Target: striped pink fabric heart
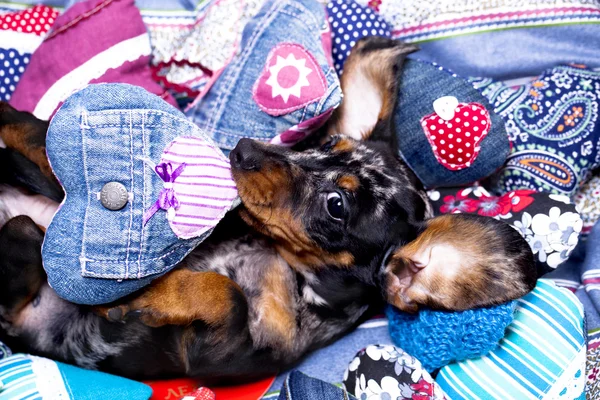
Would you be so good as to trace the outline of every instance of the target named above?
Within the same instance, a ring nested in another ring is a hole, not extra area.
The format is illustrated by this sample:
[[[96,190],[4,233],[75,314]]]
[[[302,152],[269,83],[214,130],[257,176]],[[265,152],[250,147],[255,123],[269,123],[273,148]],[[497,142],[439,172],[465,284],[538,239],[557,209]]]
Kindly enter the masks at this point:
[[[173,171],[185,164],[180,174],[171,182],[165,182],[165,188],[172,189],[176,198],[177,207],[167,211],[170,227],[179,238],[186,239],[197,237],[214,227],[231,208],[233,203],[237,197],[237,190],[231,175],[229,160],[224,156],[220,150],[199,138],[188,136],[175,139],[165,150],[161,158],[161,163],[171,164]]]

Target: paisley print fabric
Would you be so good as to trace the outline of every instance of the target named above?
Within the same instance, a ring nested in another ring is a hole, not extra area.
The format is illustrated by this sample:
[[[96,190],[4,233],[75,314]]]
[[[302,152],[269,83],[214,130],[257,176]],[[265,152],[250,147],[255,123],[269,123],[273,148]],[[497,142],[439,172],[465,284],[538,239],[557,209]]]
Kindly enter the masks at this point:
[[[596,72],[579,65],[557,66],[545,72],[537,78],[525,85],[512,87],[487,79],[472,79],[473,83],[493,105],[496,111],[504,118],[508,135],[513,147],[505,165],[496,177],[494,187],[496,191],[502,193],[517,189],[530,189],[572,196],[591,171],[600,164],[600,129],[598,123],[598,105],[600,94],[600,72]]]

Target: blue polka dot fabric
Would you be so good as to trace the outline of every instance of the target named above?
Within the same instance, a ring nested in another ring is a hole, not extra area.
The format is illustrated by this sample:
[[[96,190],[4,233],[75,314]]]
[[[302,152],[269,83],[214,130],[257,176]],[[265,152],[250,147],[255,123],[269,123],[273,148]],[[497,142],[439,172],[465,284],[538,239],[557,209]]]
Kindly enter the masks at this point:
[[[360,38],[371,36],[376,36],[391,37],[391,29],[385,21],[370,8],[362,6],[351,0],[334,0],[329,2],[327,6],[328,18],[332,34],[332,52],[335,70],[341,75],[343,71],[343,67],[346,59],[349,55],[352,48]]]
[[[21,54],[15,49],[4,49],[0,48],[0,100],[9,101],[30,59],[30,54]]]

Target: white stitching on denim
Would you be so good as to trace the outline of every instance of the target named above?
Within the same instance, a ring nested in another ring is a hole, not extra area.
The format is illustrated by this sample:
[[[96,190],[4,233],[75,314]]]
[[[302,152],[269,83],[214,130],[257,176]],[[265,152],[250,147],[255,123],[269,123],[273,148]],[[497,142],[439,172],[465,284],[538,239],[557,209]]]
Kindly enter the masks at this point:
[[[91,206],[91,196],[88,194],[91,193],[89,182],[87,166],[87,156],[86,158],[87,151],[85,138],[86,136],[84,132],[84,126],[89,127],[87,116],[87,110],[83,110],[81,114],[81,118],[80,131],[82,143],[82,159],[84,175],[88,197],[87,205],[84,212],[82,235],[81,256],[80,254],[81,264],[81,272],[82,276],[86,269],[85,261],[86,259],[86,228],[88,221],[88,211]]]
[[[123,278],[122,274],[114,274],[110,273],[106,274],[101,274],[86,270],[86,276],[105,278],[117,279],[121,280],[125,278]],[[178,264],[181,260],[173,263],[168,263],[162,268],[156,271],[144,275],[139,278],[140,279],[147,276],[159,274],[168,269]],[[143,260],[145,262],[154,262],[161,259],[165,258],[169,256],[183,246],[178,246],[177,248],[165,254],[155,258]],[[120,263],[123,261],[113,261],[93,260],[82,258],[80,260],[84,260],[101,264],[111,264]],[[186,253],[188,254],[194,249],[192,248]],[[63,253],[55,253],[61,255]]]
[[[133,164],[134,160],[133,137],[133,117],[132,110],[129,110],[129,129],[130,151],[130,175],[131,179],[130,188],[130,193],[134,193],[134,166]],[[133,204],[129,201],[129,211],[130,217],[128,233],[128,241],[127,245],[125,265],[126,268],[124,280],[129,278],[129,257],[131,249],[131,242],[133,219],[133,215],[134,209]]]
[[[144,242],[145,224],[142,223],[142,226],[140,240],[140,245],[138,255],[138,280],[141,276],[142,265],[141,264],[142,252],[144,248]],[[142,115],[142,124],[141,128],[142,132],[142,153],[145,158],[146,156],[146,139],[147,141],[145,125],[147,115],[145,111]],[[141,201],[142,205],[142,210],[146,210],[146,175],[142,170],[142,197]],[[142,165],[142,169],[144,169],[146,165]]]
[[[160,110],[148,109],[128,109],[126,110],[117,110],[97,111],[93,111],[89,113],[92,118],[96,116],[104,117],[108,115],[122,115],[126,113],[134,112],[137,114],[145,113],[148,115],[164,115],[168,116],[173,119],[180,121],[192,126],[196,126],[185,118],[181,118],[175,115]],[[111,123],[107,124],[91,125],[91,127],[114,126],[122,126],[122,123]],[[146,126],[151,126],[160,125],[160,123],[148,123],[146,120]],[[141,122],[133,124],[135,126],[141,125]]]

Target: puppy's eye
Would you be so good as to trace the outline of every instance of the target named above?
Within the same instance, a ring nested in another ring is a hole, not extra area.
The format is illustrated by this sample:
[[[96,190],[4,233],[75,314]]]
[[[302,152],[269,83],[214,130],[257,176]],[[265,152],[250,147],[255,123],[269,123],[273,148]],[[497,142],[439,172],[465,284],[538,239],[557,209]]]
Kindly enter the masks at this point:
[[[344,204],[342,198],[340,194],[336,192],[332,192],[327,195],[326,206],[328,212],[331,217],[337,220],[342,220],[344,216]]]

